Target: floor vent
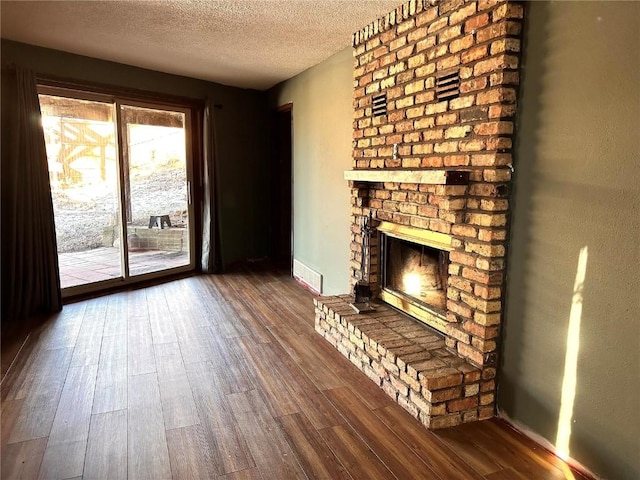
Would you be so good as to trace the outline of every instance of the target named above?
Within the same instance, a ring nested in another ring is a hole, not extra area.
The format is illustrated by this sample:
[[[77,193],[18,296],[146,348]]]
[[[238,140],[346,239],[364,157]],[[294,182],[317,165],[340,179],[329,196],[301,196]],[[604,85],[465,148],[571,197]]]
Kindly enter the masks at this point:
[[[293,264],[293,274],[295,278],[319,294],[323,293],[322,292],[322,275],[308,267],[299,261],[294,259]]]

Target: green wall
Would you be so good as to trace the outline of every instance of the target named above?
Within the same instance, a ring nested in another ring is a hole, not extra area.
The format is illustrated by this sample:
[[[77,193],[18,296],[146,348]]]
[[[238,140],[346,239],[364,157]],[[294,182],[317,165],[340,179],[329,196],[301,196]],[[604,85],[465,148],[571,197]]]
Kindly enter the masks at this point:
[[[499,385],[499,405],[502,413],[556,446],[562,403],[570,416],[569,454],[596,473],[610,479],[636,479],[640,477],[640,319],[638,310],[640,249],[638,239],[640,235],[640,3],[586,2],[533,2],[528,5],[528,20],[518,131],[514,201],[510,250],[503,363]],[[585,245],[589,249],[582,295],[573,295],[580,251]],[[576,302],[572,333],[568,331],[573,298]]]
[[[346,294],[349,290],[350,223],[350,191],[343,177],[345,170],[351,169],[352,141],[352,48],[347,48],[318,65],[269,90],[269,100],[272,108],[293,102],[293,224],[294,258],[300,261],[323,275],[323,294]]]
[[[567,335],[579,254],[583,246],[589,247],[586,270],[578,335],[574,389],[565,388],[565,411],[572,413],[569,455],[600,475],[610,479],[636,479],[640,474],[640,399],[640,319],[637,306],[638,292],[640,185],[640,73],[640,3],[533,2],[527,6],[528,19],[517,145],[505,334],[499,392],[500,412],[543,441],[556,445],[567,351]],[[349,192],[341,174],[350,167],[352,106],[351,89],[352,56],[349,49],[269,91],[271,106],[294,102],[294,218],[295,257],[324,274],[326,294],[348,292]],[[573,409],[566,408],[573,392]]]
[[[222,109],[215,109],[217,151],[220,181],[219,186],[222,257],[224,265],[247,258],[264,256],[267,251],[267,218],[261,206],[266,193],[266,184],[260,180],[265,176],[268,157],[264,145],[268,141],[265,126],[267,121],[266,94],[262,92],[225,86],[190,78],[167,74],[64,52],[28,45],[3,39],[1,43],[2,64],[16,63],[30,68],[39,73],[70,79],[199,99],[211,98],[215,104],[222,104]]]

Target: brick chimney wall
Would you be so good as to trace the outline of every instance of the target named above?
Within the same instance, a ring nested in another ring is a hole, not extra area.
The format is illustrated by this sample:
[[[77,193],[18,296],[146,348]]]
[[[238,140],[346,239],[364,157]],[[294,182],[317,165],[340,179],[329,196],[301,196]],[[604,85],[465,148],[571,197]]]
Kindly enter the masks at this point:
[[[502,0],[450,0],[444,1],[412,0],[354,34],[354,138],[353,169],[458,170],[469,172],[469,185],[441,185],[389,182],[350,181],[352,210],[351,276],[353,283],[361,277],[362,239],[360,234],[361,216],[372,214],[373,219],[426,229],[452,235],[446,311],[446,346],[482,369],[496,366],[502,314],[514,126],[521,54],[521,35],[524,9],[522,3]],[[437,96],[437,79],[443,74],[458,72],[459,76],[459,95],[439,102]],[[378,247],[375,237],[371,243],[369,280],[378,282]],[[387,114],[373,117],[372,97],[386,92]]]

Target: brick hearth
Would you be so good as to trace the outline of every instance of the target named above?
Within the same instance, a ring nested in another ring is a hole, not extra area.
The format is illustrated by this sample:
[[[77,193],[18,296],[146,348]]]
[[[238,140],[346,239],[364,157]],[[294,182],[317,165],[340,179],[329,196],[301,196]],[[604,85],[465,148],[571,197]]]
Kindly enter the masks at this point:
[[[493,417],[495,369],[489,368],[481,370],[447,349],[442,336],[418,324],[405,315],[383,305],[377,305],[376,311],[358,315],[348,303],[351,299],[350,295],[316,298],[316,331],[320,334],[406,410],[427,427],[434,429],[452,426],[465,422]]]
[[[443,337],[388,307],[381,307],[373,314],[356,315],[342,297],[318,300],[316,328],[403,406],[431,429],[492,416],[493,412],[504,294],[505,259],[507,248],[512,152],[524,9],[521,3],[501,0],[410,0],[354,35],[354,131],[353,170],[345,174],[351,189],[351,282],[368,277],[375,291],[380,292],[380,253],[376,234],[365,252],[361,231],[362,218],[370,215],[374,223],[383,222],[445,234],[449,244],[449,276],[446,287],[446,308],[437,326]],[[425,331],[423,336],[407,337],[393,327],[396,323]],[[403,343],[408,350],[386,344],[387,334]],[[429,345],[422,345],[416,338],[429,338]],[[442,391],[448,391],[451,398],[438,398]]]

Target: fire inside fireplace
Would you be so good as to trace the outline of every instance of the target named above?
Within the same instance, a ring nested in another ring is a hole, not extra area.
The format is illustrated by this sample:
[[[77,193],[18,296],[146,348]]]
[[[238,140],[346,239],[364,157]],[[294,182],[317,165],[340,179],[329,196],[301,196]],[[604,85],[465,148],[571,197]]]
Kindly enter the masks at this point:
[[[446,304],[446,288],[448,264],[448,252],[390,237],[386,237],[384,286],[399,293],[407,296],[431,308],[444,312]]]
[[[422,232],[417,234],[408,227],[401,227],[390,224],[384,224],[377,229],[380,233],[381,275],[381,287],[380,298],[386,302],[437,329],[443,331],[446,324],[446,315],[447,285],[449,262],[449,238],[445,235],[425,238]]]

